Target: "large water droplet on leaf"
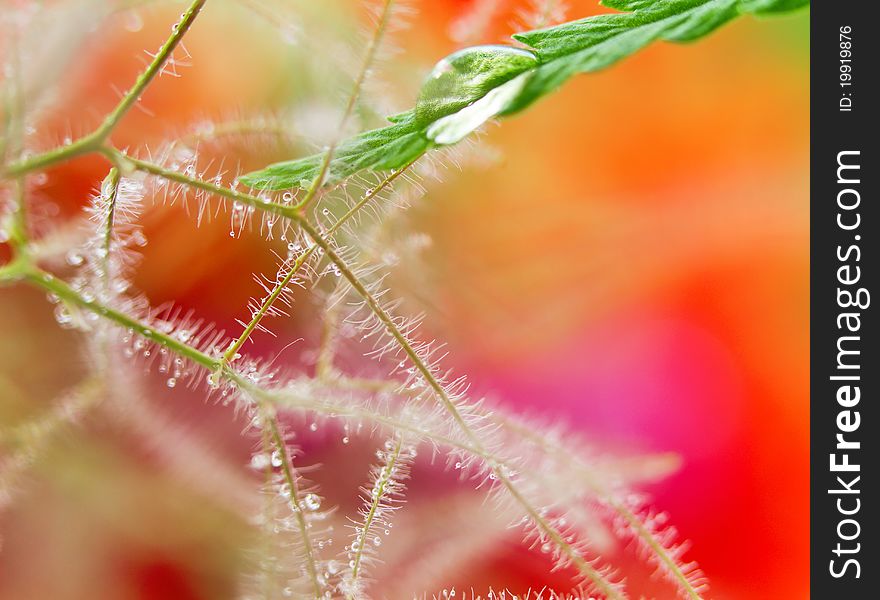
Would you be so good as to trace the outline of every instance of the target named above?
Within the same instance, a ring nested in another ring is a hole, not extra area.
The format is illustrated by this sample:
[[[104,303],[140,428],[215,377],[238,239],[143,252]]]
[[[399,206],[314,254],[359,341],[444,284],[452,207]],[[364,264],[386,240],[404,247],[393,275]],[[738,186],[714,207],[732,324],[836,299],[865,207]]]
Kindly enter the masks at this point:
[[[537,66],[537,58],[529,51],[509,46],[493,45],[487,45],[467,48],[454,53],[439,61],[432,70],[421,90],[415,109],[415,116],[418,123],[425,125],[448,115],[455,113],[479,100],[498,87]]]
[[[459,141],[480,127],[483,123],[504,112],[513,103],[525,86],[532,73],[526,72],[503,84],[493,89],[480,99],[455,113],[441,118],[432,123],[426,130],[426,137],[438,145],[453,144]]]

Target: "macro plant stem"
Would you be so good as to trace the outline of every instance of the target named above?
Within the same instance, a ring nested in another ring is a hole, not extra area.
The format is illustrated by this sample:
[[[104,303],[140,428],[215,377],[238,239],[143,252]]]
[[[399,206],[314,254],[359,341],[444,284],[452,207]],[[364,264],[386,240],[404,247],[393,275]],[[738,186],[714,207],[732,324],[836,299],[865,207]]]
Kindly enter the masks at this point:
[[[249,337],[255,330],[277,300],[308,259],[312,256],[317,246],[313,245],[300,254],[293,263],[281,281],[277,282],[269,295],[261,305],[245,328],[241,335],[233,342],[223,355],[222,360],[225,363],[231,362]],[[329,228],[324,234],[324,238],[328,239],[338,231],[341,226],[351,218],[362,208],[390,185],[414,163],[411,162],[402,169],[391,174],[385,178],[374,188],[370,190]]]
[[[37,170],[86,154],[97,152],[102,145],[122,119],[140,98],[148,86],[160,72],[194,22],[207,0],[194,0],[173,27],[172,33],[159,50],[145,70],[139,76],[132,87],[125,93],[117,105],[107,116],[98,128],[92,132],[70,143],[9,165],[4,169],[4,175],[13,177]]]
[[[23,177],[17,177],[15,180],[14,200],[15,204],[12,212],[10,216],[10,222],[8,230],[9,242],[16,255],[23,254],[27,255],[29,236],[25,194],[26,190],[26,183]]]
[[[315,600],[320,600],[323,594],[322,587],[319,581],[314,548],[311,542],[309,531],[309,525],[305,517],[302,505],[296,476],[285,441],[275,413],[261,408],[264,419],[268,420],[268,425],[271,437],[281,460],[281,466],[283,477],[290,490],[290,498],[291,508],[297,523],[303,543],[303,552],[306,563],[306,568],[313,591]],[[261,426],[266,426],[264,421]]]
[[[279,395],[252,383],[219,360],[121,312],[84,297],[62,280],[22,260],[0,267],[0,282],[22,279],[56,296],[62,300],[91,312],[164,347],[170,351],[230,381],[258,400],[258,407],[269,401],[273,407],[284,405]],[[508,477],[506,461],[485,449],[461,417],[459,423],[468,440],[466,444],[454,439],[415,427],[397,419],[365,411],[348,409],[343,406],[322,406],[316,403],[308,403],[299,407],[309,410],[314,410],[328,415],[362,417],[400,431],[408,431],[441,444],[460,449],[485,461],[497,478],[538,527],[571,561],[573,565],[610,599],[623,598],[607,580],[564,539],[563,535],[536,510]],[[293,474],[275,415],[270,413],[268,420],[273,441],[281,453],[285,478],[290,485]],[[303,529],[305,547],[310,548],[307,531]],[[314,566],[313,551],[306,552]],[[304,517],[299,511],[295,518],[304,522]],[[638,519],[630,513],[630,517],[638,524]],[[291,484],[292,499],[296,488]],[[312,584],[321,589],[315,578]]]
[[[738,15],[790,10],[808,0],[664,0],[656,2],[605,1],[606,6],[630,12],[601,15],[515,35],[521,46],[462,49],[437,66],[456,67],[469,64],[462,57],[491,54],[490,67],[478,62],[463,71],[458,92],[467,92],[463,109],[446,87],[425,85],[413,110],[388,118],[391,125],[342,140],[389,25],[395,1],[384,0],[341,117],[337,137],[321,154],[281,163],[281,187],[272,188],[272,179],[243,174],[228,188],[128,154],[113,144],[114,132],[156,78],[175,62],[173,56],[207,1],[192,0],[171,33],[125,94],[93,131],[71,142],[30,157],[24,153],[25,110],[15,38],[12,42],[12,83],[4,97],[5,136],[0,141],[0,175],[11,180],[11,210],[1,225],[13,252],[10,261],[0,266],[0,286],[21,282],[38,288],[67,308],[90,313],[207,371],[211,388],[224,381],[260,425],[264,452],[270,452],[266,483],[288,487],[293,519],[285,514],[285,527],[297,531],[303,545],[296,555],[316,600],[332,589],[324,582],[311,519],[301,502],[310,498],[305,480],[299,477],[276,410],[284,408],[372,423],[390,430],[394,436],[383,458],[386,470],[373,477],[373,498],[365,499],[360,516],[364,519],[348,573],[340,576],[353,587],[337,590],[349,600],[361,597],[356,587],[367,564],[364,552],[371,524],[382,521],[383,498],[395,496],[394,466],[406,464],[404,438],[446,446],[476,460],[478,475],[495,481],[488,486],[515,502],[529,521],[526,538],[546,551],[551,547],[556,566],[570,566],[604,598],[622,600],[625,590],[593,565],[579,541],[559,517],[587,493],[625,525],[620,537],[635,538],[688,600],[699,600],[702,581],[690,565],[678,563],[680,546],[667,547],[653,520],[639,515],[640,507],[591,470],[590,463],[556,436],[546,438],[515,418],[495,413],[462,397],[431,358],[433,348],[411,334],[416,325],[404,324],[368,274],[337,245],[334,235],[429,150],[457,142],[473,132],[462,119],[479,107],[485,120],[515,113],[557,88],[571,76],[604,68],[657,40],[684,42],[701,37]],[[268,293],[238,337],[224,351],[158,330],[149,316],[142,321],[110,303],[113,274],[114,224],[125,216],[119,185],[135,171],[185,186],[216,200],[227,200],[286,219],[308,239],[305,251],[284,261]],[[326,256],[341,277],[335,285],[350,287],[359,298],[356,311],[369,311],[364,328],[407,366],[418,389],[402,390],[401,384],[349,378],[333,369],[333,337],[339,316],[335,304],[329,307],[315,373],[299,396],[298,387],[264,383],[234,364],[239,352],[299,272],[317,254],[316,265]],[[38,266],[38,243],[29,239],[26,175],[86,154],[100,154],[112,163],[98,206],[98,234],[86,246],[100,255],[86,275],[99,275],[104,291],[96,300],[77,283],[72,285]],[[328,228],[306,208],[322,200],[324,187],[362,172],[389,173]],[[399,406],[377,397],[375,406],[358,398],[325,400],[317,393],[322,385],[399,395]],[[514,77],[525,76],[515,93],[507,76],[480,87],[481,68],[515,68],[526,56],[531,62]],[[303,189],[303,198],[292,205],[273,201],[265,191]],[[102,336],[101,345],[90,344],[90,351],[109,362],[112,337]],[[258,131],[259,127],[232,124],[206,135]],[[504,109],[488,111],[484,99],[504,99]],[[504,435],[493,438],[479,426],[504,427]],[[411,407],[422,409],[422,399],[431,401],[430,413],[409,414]],[[540,468],[520,458],[525,451],[541,458]],[[237,191],[238,184],[251,184],[250,193]],[[270,596],[272,582],[267,575],[265,593]],[[277,175],[277,164],[263,170]]]
[[[282,459],[282,472],[291,489],[291,500],[299,504],[299,492],[274,411],[281,407],[315,411],[328,416],[364,418],[395,431],[405,431],[444,446],[456,448],[496,466],[499,476],[507,467],[504,459],[486,451],[482,447],[463,443],[458,440],[429,431],[408,422],[378,413],[341,404],[324,404],[312,401],[293,405],[282,393],[267,390],[249,381],[230,368],[224,368],[218,360],[156,329],[113,309],[87,299],[63,281],[22,261],[0,266],[0,282],[22,279],[70,303],[93,313],[164,347],[170,351],[212,372],[220,372],[223,378],[235,384],[256,399],[261,415],[262,422],[270,424],[267,430]],[[577,554],[553,528],[534,510],[529,514],[539,524],[544,523],[547,535],[557,544]],[[294,511],[304,538],[304,547],[311,549],[302,511]],[[634,528],[643,527],[635,516],[621,505],[620,510]],[[515,488],[508,489],[521,504],[530,505]],[[310,562],[309,573],[311,578],[314,565],[313,550],[306,550]],[[576,563],[579,569],[593,568],[581,558],[584,564]],[[359,556],[352,574],[356,579],[360,562]],[[399,455],[402,442],[398,441],[394,454]],[[320,587],[315,578],[313,583],[318,591]],[[372,505],[369,520],[375,512]],[[663,549],[655,542],[658,551]]]
[[[379,320],[407,357],[410,362],[423,377],[435,396],[475,449],[484,452],[483,445],[478,435],[474,432],[441,384],[418,354],[406,336],[394,322],[392,318],[343,260],[309,222],[302,220],[299,224],[303,230],[324,252],[370,309],[374,316]],[[505,471],[496,464],[489,463],[490,468],[498,480],[524,509],[539,529],[552,540],[557,547],[566,555],[581,573],[592,581],[595,586],[611,600],[623,598],[604,577],[570,545],[549,521],[541,515],[521,493]]]
[[[143,160],[130,157],[110,146],[101,146],[100,151],[108,158],[142,171],[251,206],[290,219],[297,224],[314,243],[312,248],[319,247],[362,299],[396,342],[413,366],[420,372],[436,397],[476,450],[485,454],[481,441],[466,421],[443,387],[384,308],[331,246],[330,242],[295,208],[207,182]],[[547,519],[540,515],[518,490],[515,484],[498,464],[489,463],[489,467],[499,481],[523,508],[541,532],[551,540],[579,571],[610,599],[622,598],[609,581],[573,548]],[[149,337],[158,333],[154,328],[146,328],[149,333],[139,331],[135,324],[143,326],[125,315],[102,306],[92,307],[88,305],[84,308],[95,309],[100,315],[102,309],[109,311],[104,315]],[[214,372],[227,373],[226,362],[195,351],[199,355],[186,357]],[[169,337],[161,343],[170,349],[175,345],[186,353],[193,353],[193,349]],[[60,282],[46,273],[49,282]],[[398,176],[405,169],[401,169],[391,175]],[[74,291],[62,283],[68,293]]]
[[[294,207],[255,196],[193,177],[148,161],[129,156],[113,147],[104,145],[97,149],[109,159],[117,161],[129,169],[141,171],[171,181],[246,205],[262,211],[274,214],[291,220],[299,224],[305,219]]]
[[[48,272],[24,262],[12,275],[0,271],[0,283],[18,280],[22,280],[38,287],[68,303],[116,323],[122,327],[164,347],[178,355],[208,369],[216,369],[219,365],[219,360],[212,357],[118,310],[104,305],[98,301],[85,298],[67,283]],[[6,266],[11,267],[14,263]]]
[[[701,596],[694,586],[652,531],[626,506],[615,499],[613,494],[598,482],[588,467],[566,453],[560,456],[560,450],[535,431],[502,414],[486,411],[485,417],[507,430],[514,431],[540,448],[544,454],[564,463],[573,464],[582,480],[597,497],[627,522],[634,532],[656,555],[690,600],[699,600]],[[321,380],[328,385],[370,392],[382,392],[400,395],[410,395],[397,384],[383,380],[361,379],[345,377],[322,377]],[[495,462],[504,467],[504,459],[487,453],[481,454],[469,445],[464,445],[450,438],[437,436],[421,431],[421,435],[428,437],[436,442],[461,449],[469,453],[479,455],[485,460]],[[393,427],[403,430],[409,429],[402,423],[395,420]],[[342,407],[333,407],[330,412],[340,412]]]
[[[117,150],[104,146],[101,152],[128,161],[136,169],[221,196],[290,219],[296,223],[313,242],[328,257],[389,333],[414,367],[420,372],[436,397],[475,448],[483,452],[482,443],[434,375],[415,350],[410,342],[386,311],[347,264],[335,251],[328,240],[294,207],[276,203],[182,174],[149,162],[125,156]],[[500,483],[505,487],[528,514],[540,531],[551,539],[577,568],[587,578],[610,599],[623,598],[606,579],[566,541],[547,519],[541,516],[538,512],[519,492],[515,484],[499,466],[490,464],[490,468]],[[215,361],[213,370],[223,369],[226,363],[221,360]],[[402,168],[393,175],[403,173]]]
[[[106,190],[108,203],[106,217],[103,227],[102,251],[101,260],[101,276],[102,282],[105,292],[109,289],[111,276],[110,270],[111,262],[111,251],[113,236],[113,232],[118,194],[121,177],[118,167],[112,167],[105,181],[107,188],[101,190],[102,195]]]
[[[316,401],[305,401],[294,403],[281,391],[268,390],[251,382],[229,367],[222,368],[219,360],[169,335],[96,301],[88,300],[62,280],[23,261],[0,266],[0,283],[22,280],[76,306],[91,312],[166,348],[177,355],[213,372],[222,369],[222,378],[233,383],[262,403],[269,403],[272,407],[315,411],[321,414],[353,418],[364,418],[394,430],[406,431],[419,437],[423,437],[438,444],[459,449],[502,467],[507,466],[503,458],[447,436],[426,430],[412,423],[376,412],[339,404],[329,404]],[[377,387],[374,391],[388,391]]]
[[[381,471],[371,494],[370,506],[361,526],[361,530],[356,539],[357,549],[352,561],[349,586],[355,589],[361,570],[361,564],[371,528],[390,485],[391,485],[395,467],[399,461],[404,442],[404,436],[397,436],[394,447],[391,451],[384,467]],[[350,590],[346,595],[347,600],[356,600],[356,595]]]
[[[659,542],[651,531],[628,507],[608,495],[605,500],[629,525],[654,553],[657,557],[673,575],[690,600],[701,600],[701,596],[681,570],[676,561],[670,557],[665,547]]]
[[[362,87],[386,29],[394,0],[385,0],[379,22],[371,38],[360,70],[354,83],[338,127],[338,131],[342,132],[353,111],[360,96]],[[323,184],[338,143],[337,138],[326,151],[317,175],[313,179],[303,199],[295,206],[298,210],[302,211],[310,204]]]

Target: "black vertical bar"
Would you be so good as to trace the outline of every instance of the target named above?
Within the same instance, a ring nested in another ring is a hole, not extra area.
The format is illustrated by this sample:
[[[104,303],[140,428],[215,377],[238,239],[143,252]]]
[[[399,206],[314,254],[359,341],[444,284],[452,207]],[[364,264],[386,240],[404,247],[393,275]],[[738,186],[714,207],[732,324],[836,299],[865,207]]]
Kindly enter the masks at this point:
[[[877,534],[877,491],[880,487],[878,413],[880,369],[877,352],[879,334],[872,293],[877,292],[877,239],[880,235],[880,216],[877,180],[880,175],[876,149],[878,99],[876,78],[880,34],[871,18],[877,3],[857,0],[813,1],[811,8],[811,538],[811,596],[818,599],[880,599],[880,538]]]

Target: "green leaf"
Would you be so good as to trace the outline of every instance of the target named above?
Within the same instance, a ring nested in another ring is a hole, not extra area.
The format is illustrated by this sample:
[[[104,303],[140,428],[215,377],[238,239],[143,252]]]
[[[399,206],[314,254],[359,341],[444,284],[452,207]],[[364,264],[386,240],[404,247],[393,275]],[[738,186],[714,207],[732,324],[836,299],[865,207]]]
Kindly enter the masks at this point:
[[[394,116],[395,122],[390,126],[366,132],[345,141],[336,148],[326,176],[326,183],[338,181],[362,170],[382,170],[399,168],[416,158],[428,148],[429,142],[422,129],[415,124],[414,111]],[[252,188],[271,190],[297,188],[307,188],[318,175],[324,160],[323,153],[295,160],[277,163],[255,172],[239,177],[239,182]]]
[[[809,0],[741,0],[742,8],[743,12],[751,13],[756,15],[788,12],[809,5]]]
[[[636,52],[653,41],[690,42],[703,37],[742,13],[760,15],[786,12],[808,5],[809,0],[603,0],[604,6],[628,12],[598,15],[548,28],[514,34],[513,39],[529,47],[525,49],[508,46],[477,46],[453,53],[437,63],[421,89],[415,109],[389,118],[392,125],[360,134],[340,144],[331,161],[325,184],[340,180],[362,170],[384,170],[400,168],[434,146],[456,143],[491,118],[512,114],[525,108],[541,97],[554,91],[573,75],[602,69]],[[241,182],[253,188],[277,190],[295,187],[308,187],[318,175],[324,155],[315,155],[277,164],[239,178]]]

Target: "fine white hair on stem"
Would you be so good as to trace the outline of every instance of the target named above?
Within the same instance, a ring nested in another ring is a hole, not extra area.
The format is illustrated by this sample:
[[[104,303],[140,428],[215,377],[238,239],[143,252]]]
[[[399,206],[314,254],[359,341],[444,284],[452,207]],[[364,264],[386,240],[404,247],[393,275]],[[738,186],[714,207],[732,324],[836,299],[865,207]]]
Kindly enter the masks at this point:
[[[397,434],[388,439],[377,452],[378,464],[371,467],[369,483],[361,489],[361,504],[357,519],[350,519],[353,531],[350,543],[346,548],[344,559],[348,567],[343,571],[339,588],[346,599],[365,598],[365,585],[368,579],[365,573],[377,557],[379,548],[387,536],[391,533],[392,517],[404,501],[405,482],[410,473],[410,466],[416,455],[416,448],[404,434]]]
[[[291,443],[294,436],[278,419],[273,410],[257,402],[252,402],[249,411],[251,426],[262,433],[262,443],[252,458],[251,467],[266,474],[264,491],[269,497],[269,507],[263,514],[266,520],[262,523],[272,533],[291,537],[291,542],[283,546],[282,551],[300,559],[292,565],[292,572],[281,573],[283,579],[281,595],[287,597],[306,597],[323,598],[329,590],[329,581],[326,575],[326,564],[321,555],[333,529],[325,523],[332,512],[322,508],[322,499],[316,487],[301,475],[302,468],[294,465],[300,451]],[[262,558],[271,562],[265,566],[276,570],[276,565],[285,563],[282,556],[272,562],[271,555]],[[279,575],[277,571],[266,576]]]

